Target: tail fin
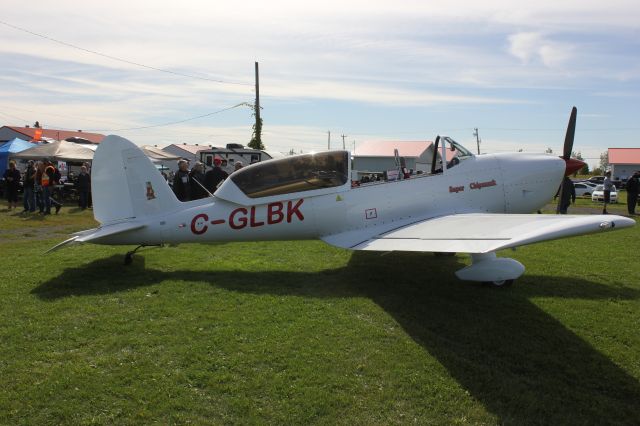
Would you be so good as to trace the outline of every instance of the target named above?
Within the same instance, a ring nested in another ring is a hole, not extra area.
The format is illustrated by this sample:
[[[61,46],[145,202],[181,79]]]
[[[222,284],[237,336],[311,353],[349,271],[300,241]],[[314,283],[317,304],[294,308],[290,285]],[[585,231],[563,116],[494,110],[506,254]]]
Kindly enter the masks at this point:
[[[172,211],[179,207],[179,202],[162,176],[146,155],[134,144],[126,139],[113,135],[109,135],[101,142],[94,156],[92,167],[92,194],[94,215],[96,219],[103,224],[143,217]]]

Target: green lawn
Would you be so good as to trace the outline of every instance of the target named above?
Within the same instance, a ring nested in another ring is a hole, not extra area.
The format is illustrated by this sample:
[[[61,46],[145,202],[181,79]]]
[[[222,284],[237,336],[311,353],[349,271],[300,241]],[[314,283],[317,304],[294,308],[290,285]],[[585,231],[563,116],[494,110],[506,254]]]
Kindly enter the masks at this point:
[[[640,228],[551,242],[500,253],[523,262],[528,270],[510,289],[495,289],[457,280],[452,272],[470,262],[466,256],[438,257],[428,254],[377,254],[339,250],[318,242],[292,242],[192,245],[142,250],[129,267],[122,264],[126,248],[83,245],[44,255],[44,251],[74,231],[94,226],[90,213],[64,208],[59,216],[28,218],[0,211],[0,424],[270,423],[275,424],[640,424],[640,268],[638,262]]]

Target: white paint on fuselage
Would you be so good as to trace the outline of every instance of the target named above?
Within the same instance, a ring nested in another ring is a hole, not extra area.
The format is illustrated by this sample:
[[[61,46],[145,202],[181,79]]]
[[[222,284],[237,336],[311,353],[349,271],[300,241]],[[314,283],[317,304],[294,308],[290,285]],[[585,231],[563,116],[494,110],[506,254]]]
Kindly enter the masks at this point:
[[[443,174],[419,176],[396,182],[381,182],[345,190],[343,187],[330,189],[326,194],[305,198],[305,193],[288,194],[280,200],[267,204],[243,206],[217,197],[183,204],[186,209],[146,217],[147,226],[139,230],[108,237],[95,242],[105,244],[148,244],[202,242],[313,239],[320,238],[331,240],[330,236],[341,234],[339,245],[346,247],[358,242],[360,235],[371,235],[371,227],[379,234],[416,221],[450,214],[476,212],[503,213],[531,213],[548,203],[556,192],[565,170],[565,162],[560,158],[548,155],[516,154],[489,154],[467,158]]]

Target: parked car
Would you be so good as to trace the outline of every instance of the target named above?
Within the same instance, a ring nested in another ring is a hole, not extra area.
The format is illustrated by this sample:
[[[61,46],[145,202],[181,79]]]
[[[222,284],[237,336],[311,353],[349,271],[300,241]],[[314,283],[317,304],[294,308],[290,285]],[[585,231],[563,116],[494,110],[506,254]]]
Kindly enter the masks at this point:
[[[598,184],[603,184],[604,180],[604,176],[593,176],[588,179],[587,178],[587,182]]]
[[[594,190],[597,185],[592,185],[585,182],[579,182],[574,184],[576,195],[578,197],[587,196],[591,196]]]
[[[597,202],[604,202],[604,189],[603,185],[598,185],[595,189],[592,194],[592,201]],[[614,186],[614,190],[611,191],[610,196],[610,202],[613,203],[617,203],[617,192]]]

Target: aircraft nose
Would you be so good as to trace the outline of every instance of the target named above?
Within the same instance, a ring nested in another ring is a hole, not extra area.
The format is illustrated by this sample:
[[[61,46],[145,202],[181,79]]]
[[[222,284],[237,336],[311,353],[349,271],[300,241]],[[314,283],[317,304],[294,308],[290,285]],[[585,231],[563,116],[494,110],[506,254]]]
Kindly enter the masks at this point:
[[[566,164],[565,172],[565,176],[568,176],[578,171],[583,168],[586,164],[583,161],[572,158],[566,159],[563,158]]]

